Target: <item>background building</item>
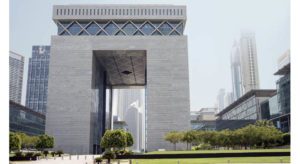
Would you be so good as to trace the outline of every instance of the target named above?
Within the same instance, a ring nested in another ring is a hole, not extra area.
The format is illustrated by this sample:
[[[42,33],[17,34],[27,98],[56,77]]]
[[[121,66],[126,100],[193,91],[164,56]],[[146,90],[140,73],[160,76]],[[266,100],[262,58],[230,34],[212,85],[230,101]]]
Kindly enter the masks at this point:
[[[257,59],[256,43],[255,38],[255,34],[252,32],[242,32],[238,39],[234,41],[231,53],[231,66],[232,78],[233,92],[233,96],[234,100],[236,100],[242,96],[244,94],[253,89],[259,89],[259,79]]]
[[[278,61],[278,71],[273,75],[278,75],[281,77],[276,81],[277,87],[277,94],[271,98],[265,101],[261,104],[261,107],[263,114],[264,119],[269,119],[267,120],[273,121],[274,125],[279,129],[284,132],[289,132],[290,130],[290,52],[289,50],[281,56]]]
[[[23,56],[11,51],[9,51],[9,99],[19,104],[21,104],[22,94],[22,89],[24,66],[24,58]]]
[[[12,101],[10,101],[9,108],[9,130],[15,132],[21,132],[31,136],[43,134],[45,133],[45,115],[44,115],[26,107],[16,103]]]
[[[198,130],[211,131],[216,130],[216,116],[217,108],[201,108],[199,111],[195,112],[191,112],[191,117],[192,115],[194,119],[191,119],[191,129],[194,130]]]
[[[32,56],[29,60],[28,73],[27,85],[26,104],[27,107],[32,109],[45,115],[46,113],[47,96],[48,86],[49,61],[50,57],[50,46],[32,46]]]
[[[218,118],[217,119],[216,127],[218,131],[220,130],[227,129],[227,128],[232,130],[243,127],[249,124],[255,123],[256,120],[262,120],[261,103],[264,101],[275,95],[276,95],[276,90],[251,90],[227,107],[224,110],[217,114]]]
[[[218,93],[217,99],[218,111],[219,112],[223,110],[224,108],[224,103],[225,89],[220,89]]]

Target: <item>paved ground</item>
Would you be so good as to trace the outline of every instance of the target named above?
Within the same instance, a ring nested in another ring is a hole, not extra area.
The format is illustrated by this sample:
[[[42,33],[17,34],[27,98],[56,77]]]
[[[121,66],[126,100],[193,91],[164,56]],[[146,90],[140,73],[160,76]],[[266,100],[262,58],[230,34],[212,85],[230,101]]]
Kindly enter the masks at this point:
[[[85,159],[85,155],[79,155],[79,156],[78,160],[76,155],[72,155],[74,156],[71,156],[71,160],[69,156],[64,156],[62,160],[62,157],[59,157],[55,159],[47,159],[49,160],[44,159],[28,162],[30,161],[22,162],[11,162],[11,164],[93,164],[93,158],[99,157],[99,155],[97,156],[87,155]],[[126,161],[125,163],[123,159],[122,161],[124,162],[119,163],[122,164],[127,164],[130,162]],[[117,162],[112,163],[115,164],[117,164]],[[105,163],[104,161],[103,164]]]

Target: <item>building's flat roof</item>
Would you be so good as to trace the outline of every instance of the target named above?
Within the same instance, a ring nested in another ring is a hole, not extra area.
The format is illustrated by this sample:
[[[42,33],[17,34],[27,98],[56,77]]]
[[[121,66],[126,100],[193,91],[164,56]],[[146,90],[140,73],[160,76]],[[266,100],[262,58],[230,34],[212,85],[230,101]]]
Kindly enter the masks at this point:
[[[290,73],[290,63],[281,68],[276,72],[275,71],[274,75],[285,75]]]
[[[224,114],[225,113],[226,113],[237,106],[241,103],[248,99],[249,98],[253,96],[258,97],[271,97],[273,96],[278,92],[274,89],[261,89],[257,90],[252,90],[248,92],[238,99],[224,109],[220,112],[217,114],[215,115],[219,116]]]
[[[36,116],[41,118],[44,119],[45,119],[45,115],[42,114],[33,110],[33,109],[28,108],[20,104],[14,102],[10,100],[9,102],[9,106],[13,106],[20,110],[22,110],[27,113],[29,113]]]

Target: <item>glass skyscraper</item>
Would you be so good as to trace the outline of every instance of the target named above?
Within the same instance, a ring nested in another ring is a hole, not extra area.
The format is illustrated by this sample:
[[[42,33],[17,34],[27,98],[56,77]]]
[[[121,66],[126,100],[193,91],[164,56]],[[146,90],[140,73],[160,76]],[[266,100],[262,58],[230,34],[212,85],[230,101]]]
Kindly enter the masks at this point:
[[[11,51],[9,53],[9,99],[15,102],[20,104],[21,103],[22,93],[22,89],[24,65],[24,58],[23,56],[18,54]]]
[[[235,101],[239,98],[244,94],[253,89],[259,89],[259,78],[258,71],[257,56],[256,47],[255,34],[252,32],[242,32],[239,38],[235,40],[232,48],[231,57],[231,67],[232,75],[233,93],[233,97]]]
[[[47,95],[48,87],[48,80],[49,66],[50,50],[50,46],[33,46],[32,49],[32,58],[29,59],[28,76],[27,86],[26,103],[26,107],[30,108],[34,110],[43,114],[46,114]]]

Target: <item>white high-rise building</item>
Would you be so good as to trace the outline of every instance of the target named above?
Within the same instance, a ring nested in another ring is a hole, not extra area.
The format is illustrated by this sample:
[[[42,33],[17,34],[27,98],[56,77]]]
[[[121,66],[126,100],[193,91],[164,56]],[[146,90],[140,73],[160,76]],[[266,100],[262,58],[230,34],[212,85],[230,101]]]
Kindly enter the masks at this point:
[[[134,140],[134,144],[132,148],[132,150],[136,152],[140,152],[144,147],[144,140],[145,136],[144,131],[145,127],[144,108],[144,90],[142,89],[119,89],[118,97],[117,112],[118,117],[120,121],[124,121],[126,122],[128,126],[128,130],[132,133]]]
[[[218,112],[222,111],[224,108],[225,107],[224,104],[225,88],[224,90],[223,88],[219,90],[217,98],[217,104]]]
[[[225,96],[224,97],[224,108],[225,108],[230,105],[233,101],[233,93],[231,92],[226,92]]]
[[[23,56],[11,51],[9,51],[9,99],[17,103],[21,104],[22,94],[22,89],[24,66],[24,56]]]
[[[240,36],[235,40],[232,47],[231,56],[231,64],[232,78],[233,92],[233,96],[234,100],[236,100],[244,94],[249,91],[253,89],[259,89],[259,79],[257,59],[256,43],[255,38],[255,34],[252,32],[242,32]]]

